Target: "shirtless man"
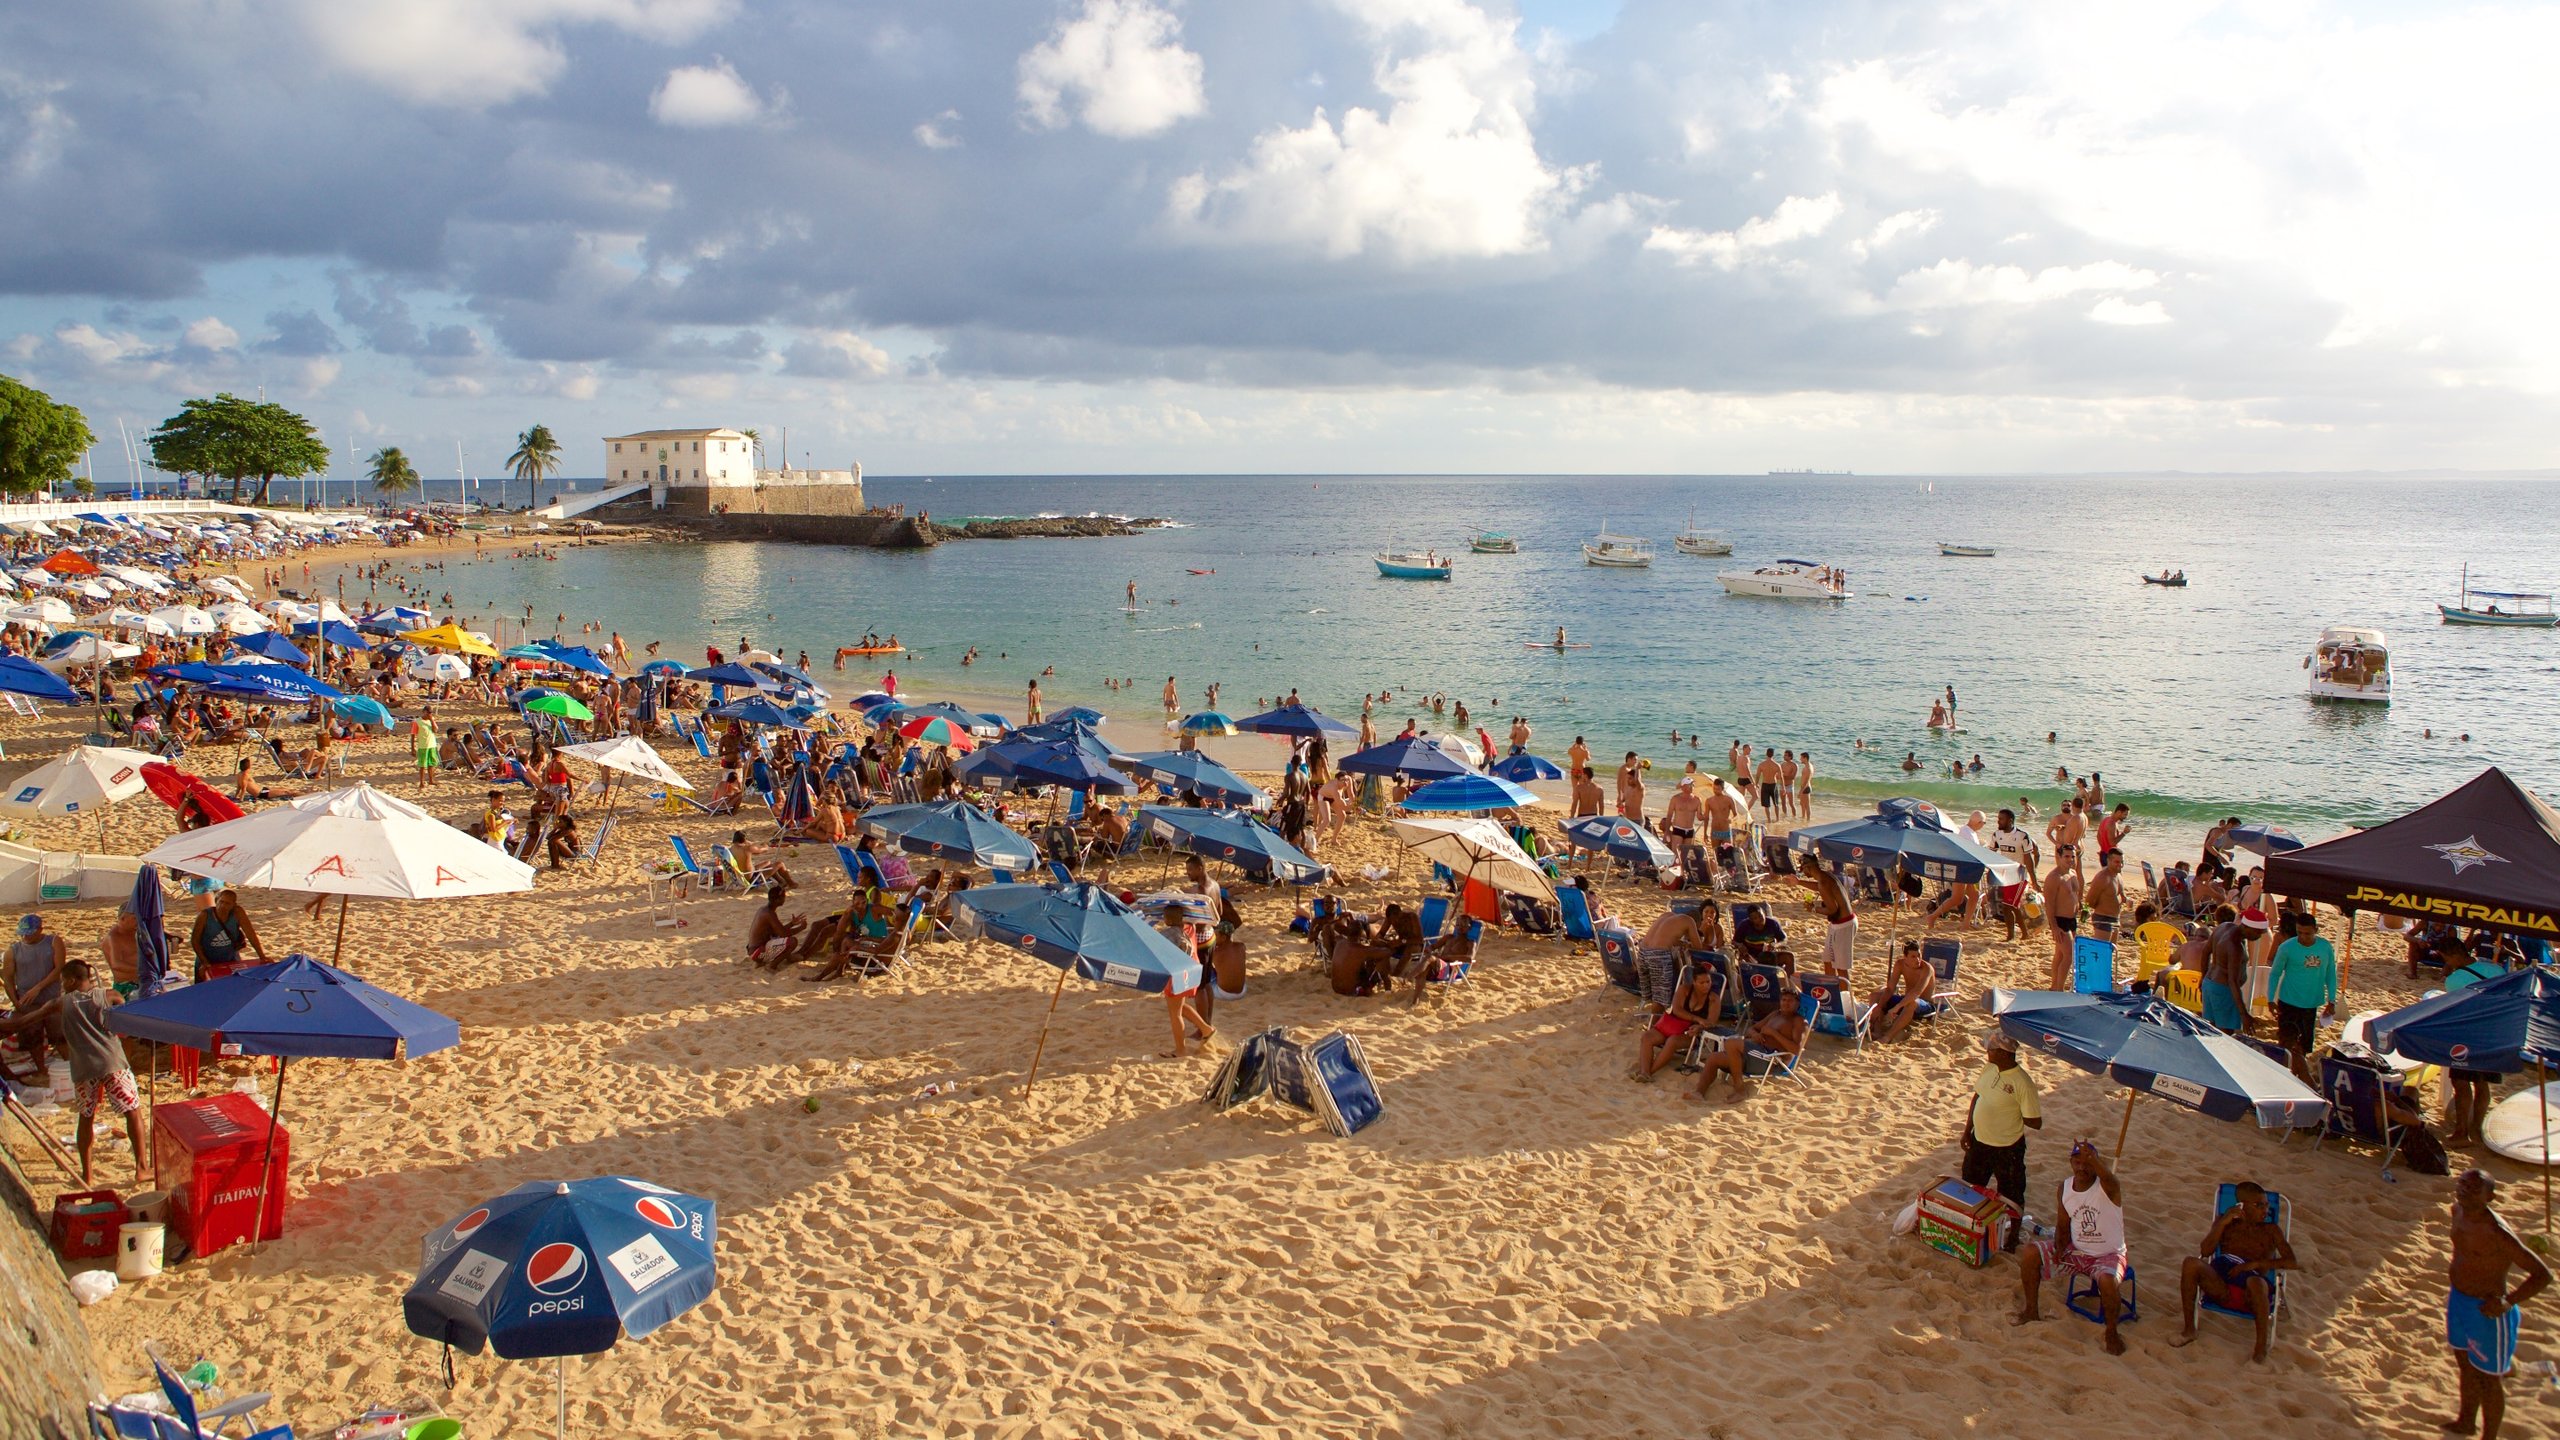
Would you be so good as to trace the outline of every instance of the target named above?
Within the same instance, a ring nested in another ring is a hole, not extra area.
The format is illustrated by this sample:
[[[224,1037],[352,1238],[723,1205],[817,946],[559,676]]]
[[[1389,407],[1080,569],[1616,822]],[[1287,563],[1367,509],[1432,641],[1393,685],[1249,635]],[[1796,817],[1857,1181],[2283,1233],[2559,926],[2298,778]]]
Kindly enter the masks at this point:
[[[1337,942],[1331,961],[1331,984],[1335,994],[1353,996],[1387,987],[1390,977],[1422,949],[1423,939],[1418,915],[1405,909],[1400,902],[1388,902],[1380,919],[1372,923],[1365,935],[1346,936]]]
[[[2445,1333],[2458,1371],[2459,1412],[2441,1427],[2450,1432],[2469,1435],[2477,1422],[2482,1440],[2497,1440],[2505,1406],[2503,1379],[2512,1366],[2519,1333],[2521,1304],[2551,1284],[2551,1269],[2494,1213],[2495,1181],[2476,1167],[2457,1177],[2451,1219],[2451,1256]],[[2506,1280],[2511,1267],[2525,1271],[2523,1282],[2510,1291]]]
[[[2042,888],[2053,951],[2050,989],[2069,990],[2083,888],[2077,873],[2076,845],[2059,844],[2056,851],[2054,865]]]
[[[1719,865],[1725,863],[1729,847],[1737,847],[1737,829],[1747,819],[1744,805],[1734,798],[1731,787],[1718,783],[1704,803],[1712,853]],[[1731,859],[1738,865],[1741,859],[1739,849],[1731,850]]]
[[[1780,802],[1779,789],[1781,771],[1773,748],[1764,747],[1753,775],[1758,787],[1757,791],[1758,803],[1768,821],[1774,822],[1780,818],[1779,806]]]
[[[2258,1184],[2244,1181],[2235,1186],[2235,1205],[2218,1216],[2194,1256],[2186,1257],[2181,1268],[2182,1330],[2169,1344],[2179,1348],[2195,1342],[2198,1295],[2216,1305],[2247,1311],[2253,1317],[2257,1331],[2251,1361],[2265,1362],[2272,1329],[2273,1274],[2296,1267],[2296,1257],[2280,1227],[2268,1218],[2266,1191]]]
[[[1572,789],[1569,819],[1578,819],[1602,814],[1603,796],[1592,769],[1586,765],[1575,768],[1575,778]]]
[[[791,888],[786,884],[776,883],[766,888],[765,903],[756,913],[752,921],[748,941],[748,958],[755,963],[769,967],[780,964],[790,956],[806,922],[802,918],[785,916],[781,908]]]
[[[1168,718],[1173,717],[1179,709],[1178,690],[1175,677],[1169,674],[1162,691],[1162,703],[1164,711]]]
[[[2122,882],[2123,855],[2120,850],[2110,848],[2100,851],[2101,869],[2088,886],[2087,895],[2092,937],[2111,941],[2115,939],[2124,900]]]
[[[1811,798],[1815,769],[1814,762],[1809,749],[1800,752],[1795,795],[1797,816],[1809,822],[1811,818]]]
[[[1845,977],[1851,974],[1857,920],[1851,902],[1835,876],[1812,855],[1799,855],[1797,872],[1816,887],[1826,922],[1824,944],[1823,973]]]
[[[1697,797],[1695,776],[1683,776],[1664,812],[1665,833],[1684,870],[1690,878],[1702,884],[1711,883],[1712,859],[1698,847],[1696,838],[1704,813],[1704,807]]]
[[[1619,815],[1641,826],[1644,820],[1644,795],[1641,764],[1637,752],[1630,750],[1626,754],[1616,776],[1617,810]]]
[[[2057,867],[2068,854],[2076,881],[2085,884],[2085,873],[2079,858],[2079,846],[2087,828],[2077,800],[2065,801],[2061,809],[2047,824],[2046,835],[2056,846]]]
[[[1529,745],[1534,728],[1522,716],[1514,716],[1511,721],[1508,736],[1509,745],[1513,753],[1524,752]]]
[[[1745,1067],[1751,1047],[1784,1054],[1794,1052],[1803,1039],[1806,1023],[1796,1001],[1796,986],[1791,976],[1784,982],[1781,1003],[1768,1016],[1753,1023],[1743,1035],[1725,1039],[1715,1051],[1707,1055],[1691,1100],[1704,1102],[1709,1087],[1719,1075],[1731,1078],[1736,1102],[1747,1099],[1751,1091]]]
[[[1937,974],[1923,956],[1918,941],[1905,938],[1884,987],[1870,997],[1871,1015],[1870,1025],[1878,1041],[1889,1041],[1897,1037],[1934,1004]]]
[[[1780,777],[1779,810],[1782,815],[1793,816],[1793,797],[1796,786],[1797,764],[1794,751],[1790,749],[1784,752],[1780,767]]]
[[[1588,768],[1590,764],[1590,751],[1584,737],[1577,735],[1567,753],[1568,771],[1578,771]]]

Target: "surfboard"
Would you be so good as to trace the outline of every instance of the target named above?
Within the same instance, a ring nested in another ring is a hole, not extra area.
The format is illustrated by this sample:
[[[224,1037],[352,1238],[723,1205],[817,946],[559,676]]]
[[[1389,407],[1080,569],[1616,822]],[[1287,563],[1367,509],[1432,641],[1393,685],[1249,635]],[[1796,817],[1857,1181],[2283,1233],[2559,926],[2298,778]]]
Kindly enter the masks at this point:
[[[2481,1124],[2483,1139],[2490,1150],[2509,1159],[2529,1165],[2544,1165],[2547,1157],[2560,1161],[2560,1082],[2554,1082],[2537,1090],[2529,1088],[2494,1104]],[[2544,1114],[2547,1095],[2551,1133],[2546,1137]]]
[[[1551,641],[1538,641],[1534,642],[1522,642],[1525,648],[1533,650],[1559,651],[1564,650],[1587,650],[1593,648],[1589,642],[1571,642],[1561,646]]]

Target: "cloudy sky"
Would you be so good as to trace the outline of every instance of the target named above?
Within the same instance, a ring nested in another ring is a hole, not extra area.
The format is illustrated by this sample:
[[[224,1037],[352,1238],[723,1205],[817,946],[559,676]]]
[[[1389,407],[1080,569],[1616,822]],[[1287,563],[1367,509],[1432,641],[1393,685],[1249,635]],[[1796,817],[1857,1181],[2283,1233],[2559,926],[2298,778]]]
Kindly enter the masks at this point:
[[[794,458],[879,472],[2061,470],[2560,466],[2560,287],[2550,279],[2559,8],[2358,3],[1708,3],[1704,0],[1008,0],[890,5],[826,0],[87,0],[0,10],[0,367],[87,409],[100,432],[157,422],[186,395],[263,387],[363,450],[393,442],[441,474],[458,439],[483,470],[534,420],[564,436],[573,476],[601,470],[596,435],[685,422],[789,427]]]

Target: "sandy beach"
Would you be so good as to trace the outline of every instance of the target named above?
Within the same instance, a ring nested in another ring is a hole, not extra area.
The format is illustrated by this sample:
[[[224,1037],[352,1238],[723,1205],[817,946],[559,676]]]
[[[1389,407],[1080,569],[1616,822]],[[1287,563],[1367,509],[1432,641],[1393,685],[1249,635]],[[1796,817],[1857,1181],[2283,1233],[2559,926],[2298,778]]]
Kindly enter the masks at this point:
[[[551,1367],[461,1356],[447,1395],[436,1347],[405,1332],[398,1309],[423,1234],[477,1200],[528,1180],[628,1173],[718,1200],[721,1289],[662,1333],[567,1367],[572,1432],[657,1436],[1581,1435],[2032,1434],[2070,1416],[2136,1435],[2215,1430],[2432,1436],[2452,1379],[2440,1346],[2445,1180],[2380,1176],[2375,1156],[2138,1103],[2121,1165],[2143,1309],[2118,1360],[2048,1292],[2046,1324],[2016,1332],[2014,1270],[1973,1271],[1889,1230],[1894,1212],[1957,1161],[1955,1138],[1984,1020],[1971,1007],[1889,1047],[1813,1040],[1803,1083],[1695,1105],[1678,1075],[1628,1082],[1636,1013],[1583,948],[1517,937],[1491,941],[1474,984],[1424,1000],[1335,997],[1286,923],[1293,895],[1240,886],[1253,986],[1217,1014],[1226,1038],[1274,1025],[1358,1035],[1383,1087],[1386,1119],[1348,1141],[1269,1105],[1219,1117],[1197,1103],[1216,1059],[1167,1060],[1159,1001],[1070,983],[1034,1091],[1020,1085],[1055,971],[989,943],[937,942],[899,976],[814,986],[740,962],[750,901],[705,893],[677,904],[681,927],[652,926],[643,875],[666,854],[667,816],[627,815],[595,873],[545,874],[534,894],[445,906],[356,905],[347,967],[461,1020],[462,1046],[412,1063],[300,1063],[285,1106],[296,1154],[289,1234],[129,1285],[87,1312],[111,1390],[138,1384],[142,1342],[218,1359],[229,1387],[275,1390],[280,1413],[310,1434],[372,1402],[441,1402],[475,1435],[532,1433],[551,1424]],[[2209,1318],[2201,1344],[2173,1351],[2176,1263],[2202,1236],[2215,1183],[2245,1176],[2293,1196],[2302,1270],[2269,1367],[2252,1374],[2242,1326]],[[2071,1136],[2115,1137],[2124,1092],[2031,1055],[2050,1118],[2029,1152],[2033,1187],[2049,1196]],[[1423,876],[1367,825],[1326,859],[1400,873],[1342,890],[1360,904],[1417,893]],[[1964,997],[2043,973],[2043,943],[2006,944],[1969,934]],[[328,936],[281,894],[248,895],[269,951],[326,951]],[[168,833],[168,813],[144,796],[109,813],[108,849],[137,852]],[[2417,993],[2364,935],[2354,1008],[2391,1006]],[[804,912],[840,905],[845,883],[824,850],[795,854]],[[403,753],[377,740],[354,772],[410,796]],[[91,953],[111,906],[50,911],[77,953]],[[12,757],[57,750],[77,727],[56,718],[8,734]],[[1605,899],[1640,926],[1666,897],[1620,882]],[[2510,1434],[2541,1433],[2555,1413],[2519,1383]],[[1793,886],[1770,888],[1803,953],[1813,924]],[[448,783],[424,802],[459,823],[481,791]],[[2529,1315],[2520,1372],[2559,1353]],[[103,1150],[101,1183],[133,1189],[120,1151]],[[54,845],[82,838],[54,820],[26,827]],[[694,816],[679,833],[721,839],[727,823]]]

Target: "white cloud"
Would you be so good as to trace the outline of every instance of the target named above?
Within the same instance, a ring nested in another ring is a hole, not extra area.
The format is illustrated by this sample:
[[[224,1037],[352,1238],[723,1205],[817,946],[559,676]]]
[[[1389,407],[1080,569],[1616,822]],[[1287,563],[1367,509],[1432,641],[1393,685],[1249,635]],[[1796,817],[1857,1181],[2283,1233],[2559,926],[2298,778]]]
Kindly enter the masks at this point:
[[[2110,260],[2078,266],[2054,266],[2031,272],[2017,265],[1978,265],[1967,260],[1945,259],[1927,268],[1908,272],[1897,278],[1887,302],[1901,308],[1924,309],[1966,308],[1990,305],[2028,305],[2081,294],[2100,293],[2113,295],[2153,287],[2160,280],[2157,274]]]
[[[1104,135],[1129,139],[1158,133],[1205,111],[1202,58],[1181,46],[1179,21],[1170,11],[1143,0],[1085,0],[1080,16],[1059,22],[1049,39],[1019,57],[1017,93],[1032,121],[1046,128],[1062,128],[1073,118]]]
[[[848,330],[820,331],[792,344],[785,353],[784,373],[823,379],[847,379],[884,376],[890,371],[890,357],[884,350]]]
[[[1678,266],[1710,265],[1729,272],[1749,259],[1824,233],[1844,210],[1836,193],[1813,197],[1789,196],[1767,217],[1757,217],[1730,231],[1706,232],[1656,225],[1644,242],[1644,248],[1668,254]]]
[[[231,350],[237,347],[239,337],[237,331],[216,317],[207,316],[189,323],[182,332],[183,341],[188,346],[207,351]]]
[[[1852,254],[1862,258],[1874,251],[1886,248],[1902,240],[1917,238],[1935,228],[1942,216],[1937,209],[1912,209],[1889,215],[1877,224],[1864,239],[1852,242],[1849,248]]]
[[[2101,299],[2089,312],[2089,318],[2100,323],[2123,326],[2146,326],[2170,323],[2171,317],[2162,303],[2157,300],[2133,303],[2111,294]]]
[[[567,64],[557,31],[575,25],[599,25],[667,45],[688,41],[728,15],[732,0],[299,0],[304,22],[325,53],[346,68],[380,83],[400,97],[422,103],[480,110],[545,92]]]
[[[959,110],[947,109],[938,115],[915,126],[912,133],[918,145],[931,150],[946,150],[960,147],[963,142],[956,132],[956,127],[961,118]]]
[[[727,61],[715,59],[711,65],[680,67],[670,71],[650,101],[650,114],[659,124],[677,128],[702,129],[730,127],[754,123],[766,113],[766,104]]]
[[[1516,20],[1492,17],[1459,0],[1336,0],[1364,23],[1378,46],[1374,83],[1391,101],[1386,111],[1349,107],[1337,127],[1321,108],[1306,127],[1269,129],[1255,140],[1245,165],[1213,181],[1199,172],[1175,183],[1168,208],[1177,225],[1233,238],[1319,248],[1339,259],[1375,245],[1403,259],[1500,256],[1544,250],[1549,227],[1591,173],[1552,168],[1539,156],[1531,123],[1538,95],[1533,61],[1518,45]]]

